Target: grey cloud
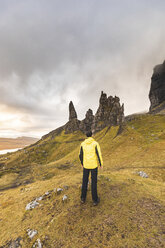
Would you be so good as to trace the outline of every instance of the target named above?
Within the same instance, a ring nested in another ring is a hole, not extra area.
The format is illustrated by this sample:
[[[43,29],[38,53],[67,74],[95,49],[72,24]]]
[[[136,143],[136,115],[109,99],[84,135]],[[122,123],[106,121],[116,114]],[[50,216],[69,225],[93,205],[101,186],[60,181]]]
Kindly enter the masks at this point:
[[[157,64],[161,63],[164,59],[165,49],[164,45],[165,41],[164,28],[165,22],[164,12],[165,4],[162,0],[155,1],[116,0],[93,0],[89,1],[69,0],[56,1],[34,0],[7,0],[0,2],[0,103],[5,104],[15,112],[19,112],[32,118],[34,122],[31,128],[41,130],[45,128],[53,128],[66,122],[68,117],[68,104],[70,100],[74,101],[80,120],[84,117],[86,111],[89,107],[96,111],[101,90],[105,91],[110,95],[118,95],[125,104],[125,114],[146,110],[149,108],[148,94],[152,69]],[[27,123],[28,129],[28,119],[24,118]]]

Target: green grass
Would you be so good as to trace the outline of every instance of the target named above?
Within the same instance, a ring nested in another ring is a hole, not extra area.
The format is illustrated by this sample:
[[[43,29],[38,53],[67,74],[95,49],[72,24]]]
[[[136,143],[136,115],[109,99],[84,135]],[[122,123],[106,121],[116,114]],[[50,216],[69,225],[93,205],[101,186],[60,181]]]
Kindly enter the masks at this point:
[[[86,204],[80,205],[80,197],[82,177],[82,169],[79,162],[78,155],[80,144],[85,137],[81,132],[76,132],[72,134],[66,134],[63,132],[52,138],[48,137],[21,151],[12,154],[8,156],[4,155],[0,157],[0,181],[0,224],[0,246],[5,244],[11,239],[15,239],[20,236],[23,238],[22,247],[31,247],[38,237],[46,248],[52,247],[81,248],[89,247],[132,248],[151,247],[156,248],[165,247],[165,144],[165,116],[144,114],[138,117],[134,120],[127,122],[122,133],[117,135],[119,127],[105,128],[95,135],[95,139],[99,142],[102,152],[104,163],[104,168],[98,172],[98,193],[102,201],[96,208],[92,204],[90,186],[88,191]],[[50,196],[41,201],[39,206],[29,212],[25,210],[26,204],[47,191],[63,186],[68,185],[69,189],[63,191],[61,195],[52,192]],[[31,240],[27,237],[26,228],[37,229],[39,233]],[[149,174],[149,178],[142,178],[136,173],[141,170]],[[68,201],[63,204],[62,199],[63,194],[68,194]],[[27,180],[30,184],[23,183]],[[10,158],[5,161],[5,157]],[[24,153],[25,149],[28,153]]]

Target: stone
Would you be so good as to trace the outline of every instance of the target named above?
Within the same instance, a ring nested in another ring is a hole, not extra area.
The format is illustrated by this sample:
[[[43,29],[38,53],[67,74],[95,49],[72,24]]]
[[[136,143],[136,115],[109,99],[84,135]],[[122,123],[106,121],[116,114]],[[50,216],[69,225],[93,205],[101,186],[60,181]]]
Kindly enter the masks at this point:
[[[66,190],[68,190],[69,186],[65,185],[62,187]]]
[[[48,190],[46,193],[45,191],[45,196],[49,195],[50,193]]]
[[[22,237],[19,237],[15,240],[11,240],[8,242],[7,243],[4,247],[12,248],[16,248],[23,247],[21,245]]]
[[[43,196],[39,196],[41,197],[37,197],[36,200],[36,201],[40,201],[43,200]]]
[[[111,181],[108,177],[104,178],[108,181]]]
[[[165,109],[165,60],[163,63],[155,66],[153,70],[153,73],[151,79],[151,84],[149,93],[149,97],[151,104],[149,110],[150,113],[158,113],[158,112],[163,109],[161,108]],[[160,104],[164,104],[161,106],[160,105]],[[156,107],[160,106],[159,108]]]
[[[60,193],[64,190],[61,188],[57,188],[57,194],[62,194]]]
[[[140,172],[139,170],[138,175],[144,178],[148,178],[148,176],[145,172],[141,171]]]
[[[39,205],[38,201],[44,200],[43,199],[45,195],[45,194],[42,196],[40,196],[35,199],[31,202],[27,204],[25,209],[28,210],[32,209]],[[47,192],[46,191],[46,193],[47,193]]]
[[[66,202],[68,199],[67,195],[64,195],[62,199],[63,202]]]
[[[26,205],[26,210],[29,210],[34,208],[40,204],[35,200],[31,202]]]
[[[42,248],[42,244],[40,239],[38,238],[32,247],[35,248]]]
[[[30,239],[34,239],[32,238],[39,232],[37,230],[27,229],[27,233]]]

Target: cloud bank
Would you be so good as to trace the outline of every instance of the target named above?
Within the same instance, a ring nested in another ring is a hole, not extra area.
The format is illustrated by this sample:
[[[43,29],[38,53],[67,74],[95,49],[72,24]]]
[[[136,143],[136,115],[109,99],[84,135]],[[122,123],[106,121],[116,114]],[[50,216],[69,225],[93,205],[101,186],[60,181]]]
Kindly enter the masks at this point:
[[[109,95],[118,95],[125,106],[125,115],[142,111],[148,111],[150,103],[148,97],[152,72],[154,66],[163,62],[165,58],[165,29],[164,2],[160,0],[156,1],[115,0],[93,0],[89,1],[67,0],[52,0],[48,1],[42,0],[8,0],[0,2],[0,109],[1,113],[0,124],[0,136],[15,136],[26,135],[39,137],[65,123],[68,119],[68,104],[71,99],[77,111],[79,119],[83,119],[88,108],[93,109],[94,113],[97,109],[101,89]]]

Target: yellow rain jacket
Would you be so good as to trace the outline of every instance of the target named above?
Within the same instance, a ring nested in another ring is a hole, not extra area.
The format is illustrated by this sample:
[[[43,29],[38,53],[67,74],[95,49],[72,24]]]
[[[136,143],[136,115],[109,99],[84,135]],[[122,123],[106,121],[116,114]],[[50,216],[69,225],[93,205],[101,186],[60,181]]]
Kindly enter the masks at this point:
[[[101,167],[103,164],[103,158],[102,160],[101,150],[99,145],[98,142],[95,141],[94,138],[90,137],[88,137],[81,143],[80,147],[80,151],[79,156],[81,163],[82,164],[84,168],[90,169],[94,169],[94,168],[98,167],[98,163],[99,163]]]

